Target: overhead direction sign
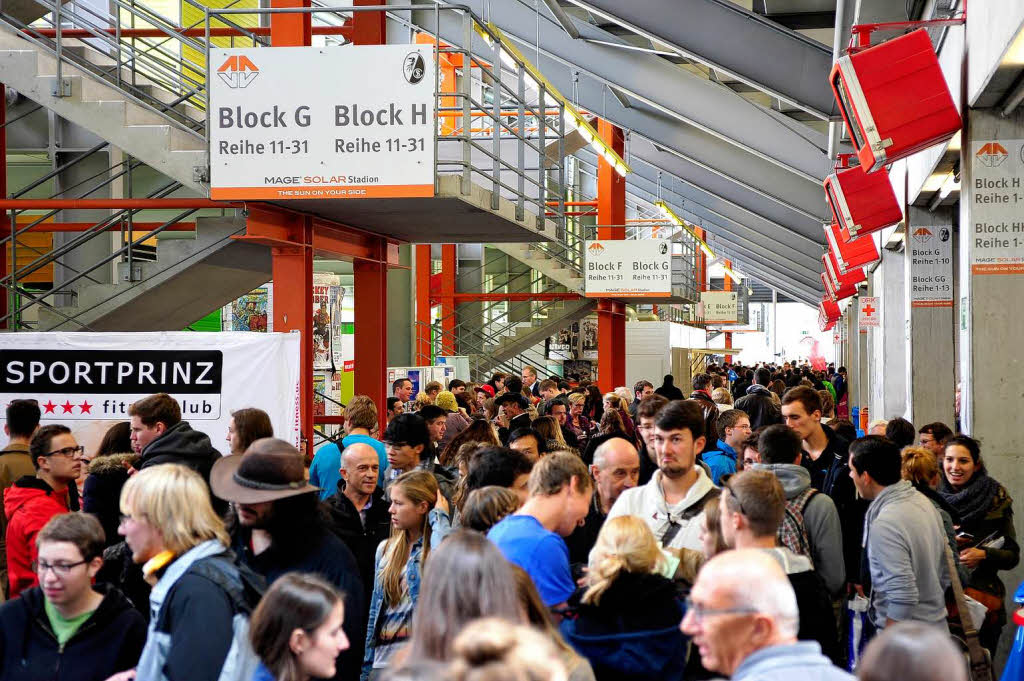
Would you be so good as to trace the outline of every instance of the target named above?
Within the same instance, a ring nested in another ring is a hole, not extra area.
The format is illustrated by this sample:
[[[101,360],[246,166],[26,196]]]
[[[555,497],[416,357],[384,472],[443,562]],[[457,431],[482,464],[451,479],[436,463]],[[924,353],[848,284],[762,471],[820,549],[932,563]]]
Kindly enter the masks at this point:
[[[671,249],[669,239],[645,239],[641,240],[608,240],[586,241],[585,297],[667,297],[671,295]]]
[[[433,76],[435,64],[431,45],[404,44],[368,46],[210,49],[210,60],[217,77],[210,79],[210,198],[218,200],[281,200],[422,197],[434,196],[436,114]]]

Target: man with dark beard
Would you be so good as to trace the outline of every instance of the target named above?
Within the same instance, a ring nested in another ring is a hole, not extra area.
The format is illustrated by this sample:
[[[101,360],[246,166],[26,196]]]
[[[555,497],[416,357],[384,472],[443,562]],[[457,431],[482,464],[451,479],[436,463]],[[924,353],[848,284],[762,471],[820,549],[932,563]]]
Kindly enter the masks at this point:
[[[287,572],[314,573],[339,588],[344,594],[345,619],[343,628],[352,646],[338,657],[336,679],[354,680],[359,676],[365,638],[365,598],[358,567],[351,550],[328,529],[326,511],[319,500],[318,489],[306,482],[302,455],[287,442],[268,438],[254,442],[248,454],[227,456],[217,461],[211,472],[211,488],[217,497],[235,503],[229,528],[232,546],[238,561],[266,578],[268,585]]]

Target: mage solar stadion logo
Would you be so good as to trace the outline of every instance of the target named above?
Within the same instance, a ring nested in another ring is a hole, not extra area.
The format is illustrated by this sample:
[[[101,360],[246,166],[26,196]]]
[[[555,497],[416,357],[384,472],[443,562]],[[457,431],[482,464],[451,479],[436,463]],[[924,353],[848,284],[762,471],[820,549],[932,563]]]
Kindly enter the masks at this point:
[[[934,235],[932,231],[926,227],[919,227],[914,231],[912,235],[915,240],[920,243],[925,243],[929,241]]]
[[[593,242],[588,248],[588,253],[594,256],[602,254],[605,250],[604,246],[598,242]]]
[[[985,166],[991,168],[997,167],[1006,161],[1008,153],[1004,146],[996,142],[990,142],[983,145],[976,154],[977,159]]]
[[[217,74],[231,89],[243,89],[253,82],[260,73],[258,68],[246,55],[232,55],[217,70]]]

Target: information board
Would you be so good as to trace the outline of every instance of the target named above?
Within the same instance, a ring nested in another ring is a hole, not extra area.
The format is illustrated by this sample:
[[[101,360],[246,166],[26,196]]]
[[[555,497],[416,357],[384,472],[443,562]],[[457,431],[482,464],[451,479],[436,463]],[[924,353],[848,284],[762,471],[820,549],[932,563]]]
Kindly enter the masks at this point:
[[[880,327],[880,306],[878,297],[861,297],[859,300],[859,325],[861,328]]]
[[[952,250],[952,239],[951,228],[947,226],[929,226],[921,225],[911,229],[911,234],[907,244],[909,248],[911,261],[910,296],[912,307],[952,307],[953,285]]]
[[[436,127],[434,59],[431,45],[401,45],[211,49],[210,108],[210,198],[218,200],[272,200],[418,197],[433,196],[435,148],[433,138]]]
[[[585,293],[586,297],[650,297],[671,295],[671,243],[665,239],[645,239],[641,240],[610,240],[586,241]]]
[[[738,322],[738,294],[734,291],[705,291],[700,293],[700,299],[703,310],[703,320],[707,322]]]
[[[972,143],[972,186],[963,188],[969,194],[971,222],[971,272],[977,275],[1024,274],[1024,139],[1011,140],[979,140]]]

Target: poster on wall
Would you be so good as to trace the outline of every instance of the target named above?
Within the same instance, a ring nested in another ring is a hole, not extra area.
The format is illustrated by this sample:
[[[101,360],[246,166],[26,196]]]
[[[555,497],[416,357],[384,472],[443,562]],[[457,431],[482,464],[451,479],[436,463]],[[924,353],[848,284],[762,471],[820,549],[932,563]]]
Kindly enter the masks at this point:
[[[577,355],[579,344],[579,322],[574,323],[558,331],[555,335],[551,336],[546,339],[546,357],[550,360],[574,360]]]
[[[589,360],[572,360],[563,363],[563,375],[567,380],[579,382],[584,381],[593,381],[593,363]]]
[[[272,302],[272,285],[269,283],[241,296],[224,307],[223,322],[223,331],[243,331],[266,332],[273,330]]]
[[[333,296],[338,297],[339,279],[338,275],[319,273],[313,273],[313,332],[312,336],[314,357],[313,365],[314,369],[334,369],[337,365],[334,358],[333,343],[338,332],[337,325],[332,314],[334,303],[332,299],[332,289],[335,289]]]
[[[598,323],[596,317],[587,317],[579,321],[580,350],[579,357],[583,360],[597,360],[598,344]]]
[[[287,333],[185,332],[29,333],[0,334],[0,403],[23,397],[39,401],[44,424],[61,422],[71,427],[79,444],[94,452],[107,429],[116,422],[129,420],[128,409],[133,402],[154,393],[167,392],[179,402],[183,420],[209,436],[214,446],[225,453],[227,429],[233,411],[251,406],[268,412],[276,436],[299,446],[299,335]]]

